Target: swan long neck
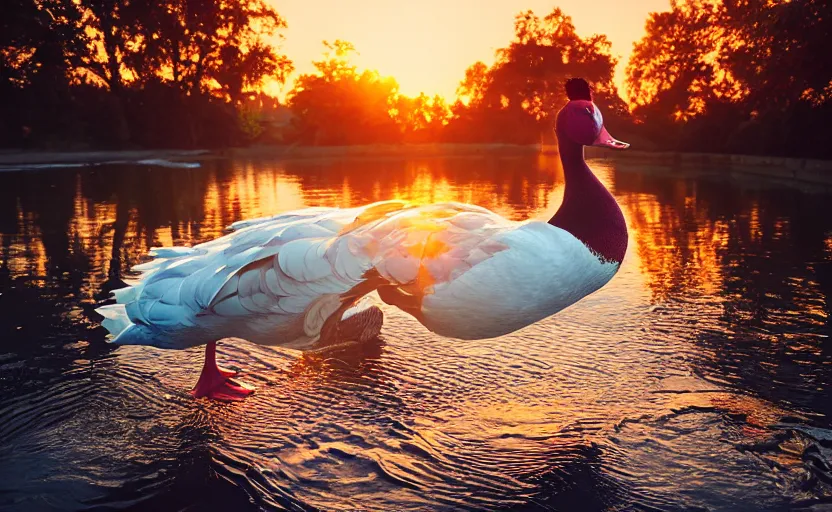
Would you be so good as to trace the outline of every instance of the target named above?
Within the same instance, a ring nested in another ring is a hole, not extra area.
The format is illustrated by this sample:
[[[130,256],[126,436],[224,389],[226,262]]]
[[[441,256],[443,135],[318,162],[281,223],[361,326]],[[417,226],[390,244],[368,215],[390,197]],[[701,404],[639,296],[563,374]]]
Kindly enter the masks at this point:
[[[584,157],[584,146],[576,143],[558,133],[559,152],[564,172],[565,186],[563,202],[560,208],[549,221],[550,224],[568,231],[605,260],[621,263],[627,248],[627,230],[623,215],[613,196],[589,168]]]
[[[563,143],[559,142],[559,154],[564,173],[565,185],[565,199],[567,194],[571,195],[577,192],[591,182],[597,182],[597,184],[603,186],[589,168],[585,160],[583,145],[570,142]]]

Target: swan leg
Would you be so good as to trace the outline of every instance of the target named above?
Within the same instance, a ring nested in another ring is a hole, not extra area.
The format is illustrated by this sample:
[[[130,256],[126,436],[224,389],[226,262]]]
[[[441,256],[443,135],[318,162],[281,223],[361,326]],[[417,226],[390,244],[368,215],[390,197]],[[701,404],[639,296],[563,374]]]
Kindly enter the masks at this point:
[[[191,391],[191,395],[196,398],[206,397],[210,399],[222,401],[238,401],[242,400],[252,393],[253,389],[240,384],[231,379],[237,373],[219,368],[216,363],[216,342],[211,342],[206,345],[204,365],[197,384]]]

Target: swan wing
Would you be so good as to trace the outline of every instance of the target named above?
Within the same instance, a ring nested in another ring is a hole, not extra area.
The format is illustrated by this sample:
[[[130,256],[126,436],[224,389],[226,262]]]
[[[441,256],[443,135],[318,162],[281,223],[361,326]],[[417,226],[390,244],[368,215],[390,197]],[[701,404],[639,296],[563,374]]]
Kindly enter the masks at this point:
[[[262,344],[278,344],[303,347],[317,339],[328,318],[376,288],[384,301],[412,314],[434,331],[454,336],[454,316],[489,314],[489,307],[509,315],[523,305],[523,292],[538,289],[548,297],[552,295],[552,272],[537,270],[539,255],[554,251],[561,255],[556,263],[571,259],[573,240],[552,239],[551,229],[568,239],[568,234],[547,224],[531,230],[530,224],[509,221],[484,208],[458,203],[415,206],[392,200],[359,208],[305,210],[233,225],[231,234],[190,248],[167,248],[154,250],[155,259],[136,268],[144,273],[135,285],[115,292],[117,304],[99,309],[106,327],[115,334],[117,343],[136,343],[181,348],[235,335]],[[495,306],[493,302],[506,294],[519,297]],[[541,297],[531,297],[526,303],[540,302]],[[540,285],[542,275],[547,281],[545,288]]]
[[[508,247],[499,241],[500,234],[513,229],[517,224],[483,208],[459,203],[442,203],[405,210],[375,225],[367,234],[372,246],[364,251],[371,256],[374,268],[391,284],[411,293],[430,293],[431,287],[454,280]]]
[[[394,201],[350,209],[320,208],[289,213],[232,226],[232,232],[220,238],[189,248],[161,248],[150,252],[156,259],[133,268],[144,273],[134,285],[114,292],[118,304],[98,309],[105,317],[104,326],[114,334],[116,343],[135,343],[182,348],[226,336],[236,335],[263,344],[287,342],[276,338],[275,331],[315,339],[326,319],[342,305],[341,297],[362,283],[373,264],[362,252],[362,246],[350,242],[349,233],[375,223],[405,206],[404,202]]]

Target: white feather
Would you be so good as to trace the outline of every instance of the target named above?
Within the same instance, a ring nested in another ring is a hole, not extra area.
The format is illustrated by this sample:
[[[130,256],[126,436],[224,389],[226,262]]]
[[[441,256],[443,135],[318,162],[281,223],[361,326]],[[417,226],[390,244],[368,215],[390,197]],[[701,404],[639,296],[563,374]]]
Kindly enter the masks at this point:
[[[98,308],[96,311],[104,317],[102,324],[115,338],[130,327],[134,325],[130,320],[126,312],[125,304],[114,304]]]
[[[138,288],[134,286],[130,286],[123,288],[114,290],[111,292],[118,303],[122,303],[121,304],[135,300],[138,294]]]
[[[280,288],[276,273],[275,272],[274,267],[269,267],[265,272],[264,281],[267,287],[268,291],[270,291],[272,295],[276,296],[280,296],[286,293],[285,291]]]
[[[568,232],[545,223],[524,223],[516,229],[504,232],[487,244],[487,250],[493,251],[491,256],[450,281],[436,284],[431,294],[425,296],[422,306],[422,311],[425,325],[434,332],[456,338],[475,339],[499,336],[519,329],[557,312],[601,287],[616,273],[619,264],[603,262],[582,243]]]
[[[305,255],[311,243],[310,241],[301,239],[292,241],[283,246],[277,257],[280,268],[287,276],[297,281],[303,280],[305,271]]]
[[[186,247],[159,247],[149,249],[149,255],[158,258],[175,258],[195,253],[195,249]]]

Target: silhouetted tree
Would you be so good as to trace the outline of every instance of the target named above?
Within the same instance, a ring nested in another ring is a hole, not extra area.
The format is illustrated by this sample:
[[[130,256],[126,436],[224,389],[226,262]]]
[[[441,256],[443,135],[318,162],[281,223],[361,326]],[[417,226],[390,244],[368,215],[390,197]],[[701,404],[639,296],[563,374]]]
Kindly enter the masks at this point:
[[[240,3],[221,0],[13,0],[4,6],[0,39],[0,106],[4,111],[2,144],[19,146],[25,133],[32,132],[31,138],[40,144],[49,143],[49,133],[64,143],[85,142],[101,145],[130,143],[146,146],[208,146],[234,143],[244,136],[237,110],[248,91],[257,91],[266,79],[284,82],[293,65],[268,40],[287,24],[264,0],[254,0]]]
[[[50,141],[58,133],[77,129],[73,116],[73,106],[69,85],[86,43],[86,36],[80,28],[81,14],[75,3],[65,0],[49,0],[38,2],[23,0],[10,0],[4,3],[0,20],[0,107],[3,113],[0,117],[0,139],[19,144],[24,142],[28,132],[37,127],[34,134]]]
[[[627,69],[627,81],[634,114],[647,134],[667,149],[774,154],[793,156],[832,156],[824,140],[829,138],[825,120],[832,111],[832,56],[826,49],[832,30],[832,4],[821,0],[781,1],[753,0],[680,0],[671,2],[671,11],[649,15],[644,38],[636,44]]]
[[[646,37],[636,44],[627,68],[627,84],[631,101],[637,110],[652,106],[673,121],[686,120],[701,112],[718,91],[719,79],[726,80],[717,71],[714,56],[718,49],[722,31],[714,24],[717,6],[709,2],[696,1],[684,4],[675,4],[670,12],[651,13],[646,24]]]
[[[727,47],[721,58],[722,63],[749,89],[749,103],[752,108],[783,107],[797,100],[807,100],[815,104],[824,103],[832,99],[832,58],[826,50],[832,35],[832,3],[824,0],[777,1],[757,0],[724,0],[719,23],[725,27]]]
[[[291,138],[297,142],[316,145],[334,145],[401,142],[414,133],[435,129],[443,103],[429,100],[424,95],[414,99],[401,97],[398,92],[398,84],[393,78],[380,76],[376,71],[359,71],[350,61],[350,55],[356,50],[350,42],[337,40],[333,43],[324,42],[326,49],[324,60],[314,62],[317,73],[301,75],[289,95],[288,104],[294,116]]]
[[[285,20],[263,0],[232,2],[212,0],[167,0],[161,9],[155,0],[134,0],[130,3],[137,26],[136,31],[138,48],[128,61],[139,80],[161,80],[171,83],[187,94],[210,92],[235,102],[239,101],[244,90],[257,88],[267,76],[283,82],[292,68],[291,62],[264,40],[287,26]]]
[[[593,83],[596,101],[608,117],[627,116],[626,106],[619,96],[612,80],[616,60],[610,55],[610,44],[605,35],[597,35],[586,38],[578,37],[571,19],[561,9],[556,8],[542,19],[530,11],[519,13],[515,19],[515,37],[509,46],[498,50],[495,64],[489,68],[480,62],[469,67],[457,93],[463,99],[453,107],[454,115],[451,125],[452,138],[464,140],[523,142],[538,142],[542,133],[551,129],[554,115],[567,100],[563,87],[565,80],[573,76],[581,76]]]
[[[465,72],[465,77],[457,89],[457,95],[469,103],[474,103],[483,102],[488,85],[488,67],[483,62],[479,61],[469,67]]]
[[[442,139],[442,133],[450,112],[443,98],[437,95],[432,98],[422,93],[414,98],[399,96],[395,104],[393,115],[401,130],[403,141],[421,143],[438,141]]]

